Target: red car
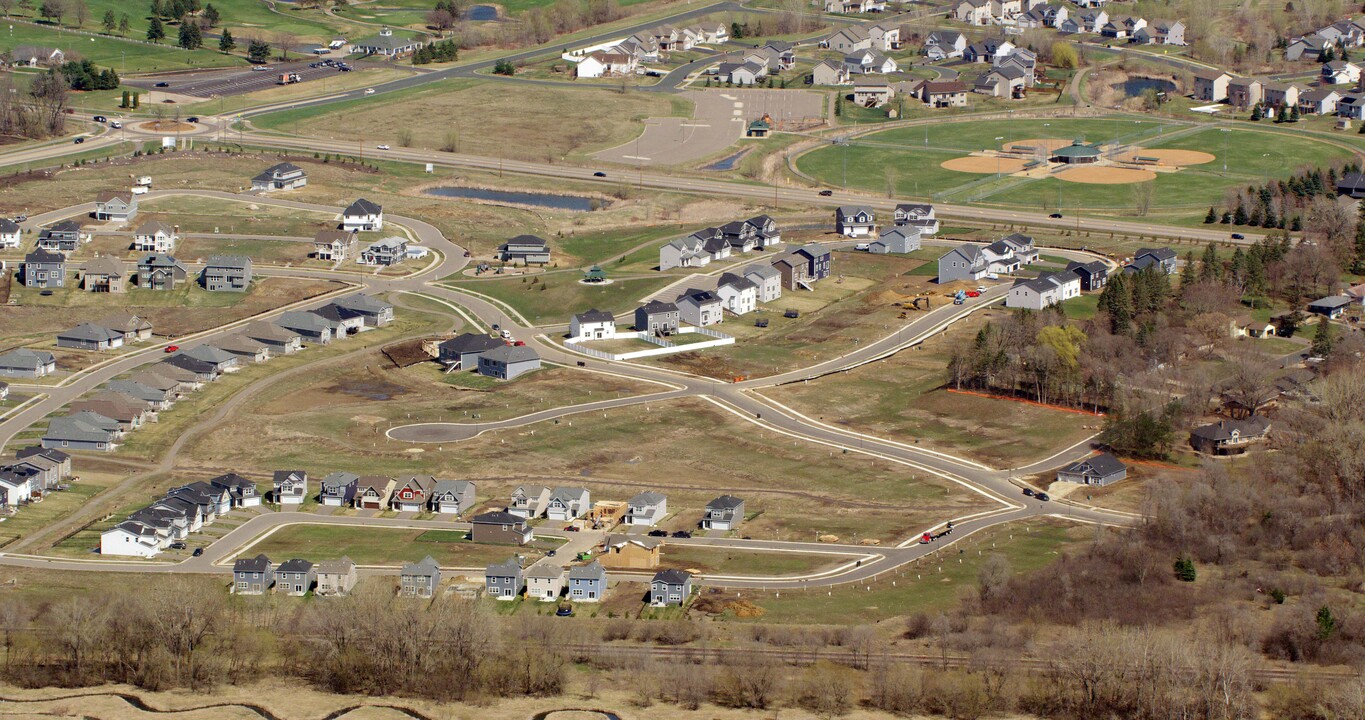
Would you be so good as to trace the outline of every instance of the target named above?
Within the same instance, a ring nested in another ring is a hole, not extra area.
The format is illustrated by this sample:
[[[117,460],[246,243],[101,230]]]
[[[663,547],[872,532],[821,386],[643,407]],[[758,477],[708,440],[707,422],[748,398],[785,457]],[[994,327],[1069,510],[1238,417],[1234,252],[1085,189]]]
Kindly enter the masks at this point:
[[[176,345],[170,345],[165,348],[165,353],[173,353],[179,350],[179,347]]]
[[[973,290],[966,292],[967,297],[972,298],[978,298],[981,294],[980,292]]]
[[[513,342],[513,345],[519,347],[524,346],[527,344],[523,341],[518,341],[520,340]]]

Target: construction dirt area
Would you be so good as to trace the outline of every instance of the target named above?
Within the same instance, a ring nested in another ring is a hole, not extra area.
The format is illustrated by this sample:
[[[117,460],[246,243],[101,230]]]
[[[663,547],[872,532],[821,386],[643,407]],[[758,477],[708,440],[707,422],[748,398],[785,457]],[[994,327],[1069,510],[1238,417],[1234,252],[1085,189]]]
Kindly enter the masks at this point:
[[[824,97],[818,93],[803,91],[726,89],[706,91],[689,91],[685,96],[695,104],[692,118],[656,117],[643,120],[643,131],[639,138],[596,154],[598,160],[636,166],[678,165],[702,160],[720,153],[742,138],[749,122],[768,116],[776,129],[796,129],[821,124],[824,120]]]

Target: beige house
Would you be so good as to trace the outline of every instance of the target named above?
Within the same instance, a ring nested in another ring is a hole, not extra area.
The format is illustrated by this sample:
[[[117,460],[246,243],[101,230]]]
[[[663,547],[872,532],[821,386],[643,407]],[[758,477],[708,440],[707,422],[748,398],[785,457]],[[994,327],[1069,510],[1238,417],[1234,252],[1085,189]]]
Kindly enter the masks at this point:
[[[353,588],[357,581],[356,564],[348,557],[344,556],[340,559],[320,562],[316,567],[316,594],[320,596],[339,596],[348,594]]]
[[[658,538],[636,535],[610,535],[604,540],[601,553],[597,559],[604,567],[622,569],[654,569],[660,565],[662,541]]]
[[[82,279],[82,286],[86,291],[93,292],[124,293],[128,272],[123,262],[111,256],[100,256],[84,265]]]

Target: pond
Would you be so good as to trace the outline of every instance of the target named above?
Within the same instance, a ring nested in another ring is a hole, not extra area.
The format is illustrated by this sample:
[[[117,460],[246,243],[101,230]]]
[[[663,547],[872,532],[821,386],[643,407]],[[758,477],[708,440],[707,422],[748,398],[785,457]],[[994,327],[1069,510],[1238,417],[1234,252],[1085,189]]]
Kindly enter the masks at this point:
[[[473,5],[466,10],[465,19],[472,21],[494,21],[498,19],[498,12],[497,8],[491,5]]]
[[[486,189],[459,187],[435,187],[425,191],[426,194],[442,197],[479,200],[495,203],[542,207],[553,209],[584,212],[599,209],[602,205],[602,201],[588,197],[531,192],[490,190]]]
[[[710,171],[724,171],[733,170],[737,165],[740,160],[748,151],[747,149],[735,153],[706,166],[702,169]]]
[[[1177,90],[1176,84],[1172,81],[1158,78],[1142,77],[1131,77],[1118,85],[1127,97],[1140,97],[1148,88],[1169,94],[1174,94]]]

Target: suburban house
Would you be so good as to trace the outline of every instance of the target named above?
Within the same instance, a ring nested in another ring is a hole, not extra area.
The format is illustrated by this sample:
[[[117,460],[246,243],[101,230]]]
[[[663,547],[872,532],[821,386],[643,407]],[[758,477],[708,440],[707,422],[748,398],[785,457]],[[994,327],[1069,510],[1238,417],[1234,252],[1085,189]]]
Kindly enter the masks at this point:
[[[454,515],[458,516],[473,507],[476,501],[476,486],[472,482],[460,480],[437,480],[430,491],[430,510],[437,513]]]
[[[51,419],[40,444],[45,449],[65,449],[111,451],[117,446],[116,442],[123,434],[118,421],[90,412],[79,412],[72,415],[55,417]]]
[[[638,66],[638,61],[636,57],[628,53],[599,50],[582,57],[578,62],[575,68],[575,76],[579,78],[593,78],[632,75]]]
[[[286,311],[275,320],[275,324],[302,337],[312,344],[329,344],[340,328],[339,324],[311,311]]]
[[[173,384],[168,387],[155,387],[135,379],[109,381],[107,387],[111,390],[147,403],[148,407],[154,411],[159,411],[167,409],[173,405],[177,398]]]
[[[544,514],[549,498],[550,488],[542,486],[522,486],[515,489],[511,495],[507,512],[515,516],[523,518],[538,518]]]
[[[156,220],[149,220],[138,227],[134,234],[132,249],[140,252],[168,254],[173,252],[179,239],[176,229]]]
[[[1312,114],[1331,115],[1337,112],[1339,102],[1343,97],[1341,93],[1333,89],[1324,87],[1319,87],[1304,92],[1299,95],[1298,107],[1301,114]]]
[[[338,471],[328,475],[321,480],[320,485],[319,501],[324,506],[339,507],[353,506],[359,483],[359,476],[350,472]]]
[[[843,62],[849,67],[851,72],[855,72],[863,74],[882,74],[898,72],[899,67],[895,60],[887,56],[877,49],[864,49],[855,51],[845,56]]]
[[[662,543],[660,539],[643,535],[610,535],[605,538],[599,559],[604,566],[619,569],[653,569],[659,567]]]
[[[34,480],[35,487],[40,487],[45,490],[55,489],[63,479],[72,476],[71,456],[61,451],[53,449],[45,449],[40,446],[29,446],[16,451],[16,460],[9,468],[33,469],[36,473]]]
[[[1285,48],[1285,59],[1289,61],[1307,60],[1312,61],[1318,61],[1328,48],[1332,47],[1332,43],[1316,35],[1309,35],[1291,41]]]
[[[1295,83],[1265,83],[1263,87],[1263,103],[1276,108],[1297,106],[1299,95],[1305,88]]]
[[[921,247],[920,231],[912,227],[894,227],[882,230],[879,234],[878,239],[868,245],[869,252],[876,254],[886,254],[890,253],[903,254],[918,251]]]
[[[568,572],[567,579],[567,595],[570,600],[577,602],[599,602],[605,597],[607,586],[607,576],[605,568],[598,560],[593,560],[587,564],[571,567]]]
[[[470,520],[471,524],[471,540],[475,542],[502,544],[524,545],[534,540],[534,531],[527,523],[526,519],[511,512],[494,511],[473,516]]]
[[[496,599],[509,601],[514,600],[519,596],[523,587],[523,573],[518,557],[514,555],[502,562],[491,564],[486,567],[485,578],[485,591],[487,595]]]
[[[128,272],[123,262],[111,256],[99,256],[84,265],[82,269],[81,287],[88,292],[121,293],[125,291]]]
[[[872,37],[862,25],[853,25],[843,28],[822,39],[818,44],[821,47],[846,54],[858,50],[872,48]]]
[[[197,345],[190,348],[178,351],[171,356],[181,356],[191,358],[207,365],[215,372],[219,374],[236,372],[242,366],[237,355],[209,345]]]
[[[381,206],[365,199],[359,198],[342,211],[342,229],[346,231],[376,231],[383,228],[383,212]]]
[[[306,172],[298,166],[288,162],[283,162],[270,167],[252,179],[252,191],[265,192],[296,189],[306,186],[307,182]]]
[[[44,46],[18,45],[10,53],[10,66],[24,66],[32,68],[43,66],[54,67],[62,65],[65,61],[65,53],[60,49]]]
[[[22,229],[18,224],[8,218],[0,218],[0,249],[16,249],[20,246],[21,242]]]
[[[127,520],[101,533],[100,542],[100,554],[104,556],[124,556],[148,558],[154,557],[170,543],[169,532],[163,532],[149,524],[132,520]]]
[[[1185,37],[1186,26],[1181,20],[1153,20],[1133,30],[1130,36],[1130,42],[1136,44],[1154,44],[1182,46],[1187,44]]]
[[[107,191],[98,194],[95,203],[94,217],[99,220],[127,222],[137,215],[137,196],[129,192],[113,192]]]
[[[594,309],[574,315],[571,317],[569,340],[592,340],[613,339],[616,334],[616,328],[615,317],[609,312]]]
[[[930,61],[936,61],[957,58],[961,58],[968,44],[966,38],[960,33],[954,31],[938,30],[930,33],[925,40],[922,52]]]
[[[723,322],[723,303],[714,292],[696,289],[689,289],[683,294],[677,297],[676,303],[682,321],[697,327],[705,327]]]
[[[352,54],[377,55],[389,58],[394,58],[409,55],[422,48],[425,43],[414,37],[395,35],[390,27],[383,27],[378,34],[364,39],[352,42],[350,50]]]
[[[766,248],[782,242],[781,233],[774,219],[766,215],[760,215],[748,219],[729,222],[718,228],[720,234],[733,251],[748,252],[758,248]]]
[[[1019,266],[1015,263],[1002,261],[998,268],[993,268],[990,260],[979,245],[971,244],[964,244],[940,256],[938,263],[937,283],[942,284],[961,280],[970,281],[979,280],[992,273],[1011,272]]]
[[[56,370],[55,357],[52,353],[45,351],[37,351],[24,348],[17,348],[4,353],[0,353],[0,377],[39,378],[52,374]]]
[[[392,266],[402,262],[407,258],[408,244],[405,238],[395,236],[391,236],[378,240],[361,250],[357,260],[359,264],[374,266]]]
[[[633,496],[627,503],[627,511],[623,522],[628,525],[654,526],[667,515],[667,498],[658,492],[646,491]]]
[[[302,596],[311,591],[316,580],[316,566],[310,561],[296,558],[285,561],[278,566],[275,571],[276,582],[275,591],[284,593],[290,596]]]
[[[894,94],[891,84],[888,80],[875,78],[859,78],[854,81],[853,102],[862,107],[879,107],[890,101]]]
[[[680,267],[702,267],[710,263],[712,254],[706,250],[704,240],[695,233],[686,237],[673,240],[660,247],[660,271]]]
[[[391,495],[390,502],[393,509],[400,512],[421,512],[427,509],[430,499],[430,495],[435,483],[435,478],[431,476],[421,476],[415,475],[398,481],[397,486]]]
[[[860,237],[869,235],[873,233],[876,225],[875,212],[872,208],[865,206],[840,206],[835,211],[835,218],[836,232],[846,237]]]
[[[1096,260],[1088,263],[1082,263],[1075,261],[1068,263],[1065,270],[1075,273],[1080,279],[1082,291],[1094,291],[1101,290],[1107,282],[1108,265],[1102,261]]]
[[[989,38],[979,42],[970,44],[964,51],[963,58],[966,62],[977,63],[988,63],[993,65],[997,62],[1007,57],[1015,51],[1016,47],[1013,43],[1002,39]]]
[[[188,277],[188,269],[172,256],[164,254],[148,254],[137,263],[137,283],[140,288],[155,290],[172,290],[179,284],[185,282]]]
[[[474,333],[464,333],[451,339],[441,342],[438,346],[438,361],[449,368],[458,367],[465,370],[477,368],[479,358],[484,352],[507,345],[504,341],[486,334]]]
[[[1020,99],[1024,97],[1032,75],[1021,68],[1010,65],[1001,65],[982,75],[973,86],[973,91],[984,95],[1009,99]]]
[[[209,480],[209,486],[224,491],[228,494],[231,507],[235,508],[260,506],[262,500],[254,482],[236,473],[227,473]]]
[[[1227,87],[1227,101],[1229,105],[1240,108],[1249,108],[1262,101],[1263,83],[1257,78],[1240,77],[1229,80]]]
[[[780,299],[782,292],[782,274],[770,264],[756,263],[743,268],[740,273],[743,277],[755,285],[758,303],[768,303]]]
[[[728,272],[721,275],[719,279],[716,294],[720,298],[723,309],[737,315],[743,315],[755,310],[757,305],[757,296],[758,286],[743,276]]]
[[[368,509],[381,510],[386,508],[395,483],[393,478],[381,476],[364,476],[359,478],[355,489],[354,500],[354,506],[359,509]]]
[[[546,508],[546,517],[550,520],[565,522],[571,521],[583,516],[591,509],[590,494],[586,488],[576,487],[558,487],[551,492]]]
[[[299,333],[284,328],[274,323],[266,321],[254,321],[248,325],[243,334],[250,339],[264,343],[270,347],[272,354],[285,355],[298,351],[302,346],[302,339]]]
[[[564,568],[555,563],[550,559],[546,558],[535,563],[525,570],[523,575],[526,587],[526,598],[531,599],[536,599],[542,602],[556,602],[564,590]]]
[[[1228,89],[1232,76],[1225,72],[1216,70],[1202,70],[1194,73],[1194,95],[1196,99],[1207,102],[1219,102],[1228,98]]]
[[[1058,470],[1056,480],[1060,482],[1071,482],[1085,485],[1104,486],[1125,479],[1128,467],[1109,452],[1097,455],[1091,456]]]
[[[692,575],[685,571],[673,569],[665,569],[656,573],[651,581],[650,590],[650,605],[656,606],[683,605],[691,595],[692,589]]]
[[[25,287],[49,289],[65,287],[66,273],[65,258],[61,253],[38,249],[24,256],[23,283]]]
[[[215,341],[212,347],[238,357],[239,364],[264,362],[270,359],[271,355],[270,346],[262,342],[252,339],[241,333],[233,333]]]
[[[1110,16],[1109,21],[1101,28],[1100,33],[1103,37],[1118,39],[1129,39],[1138,30],[1147,26],[1146,19],[1122,15]]]
[[[89,234],[83,233],[81,224],[74,220],[62,220],[47,228],[40,229],[36,244],[38,249],[68,253],[76,251],[82,243],[87,242],[91,239]]]
[[[164,368],[164,372],[170,373],[176,370],[182,371],[192,378],[194,382],[201,384],[216,381],[220,375],[213,365],[181,353],[175,353],[159,363],[158,370]]]
[[[355,232],[351,231],[327,229],[319,231],[315,234],[313,245],[315,259],[335,262],[341,262],[354,255],[357,242]]]
[[[721,63],[717,70],[717,77],[719,81],[736,85],[753,85],[767,76],[767,66],[753,62],[743,62],[741,63]]]
[[[1076,273],[1069,271],[1062,271],[1055,273],[1046,273],[1033,280],[1017,280],[1010,290],[1006,298],[1006,307],[1038,310],[1081,296],[1081,279]]]
[[[1361,68],[1354,63],[1341,60],[1335,60],[1323,63],[1321,73],[1322,84],[1353,84],[1360,82]]]
[[[343,596],[348,594],[354,587],[357,581],[356,565],[349,557],[344,556],[338,560],[322,561],[316,567],[316,596]]]
[[[524,265],[537,264],[543,265],[551,262],[551,251],[548,243],[545,239],[532,235],[520,235],[510,239],[498,248],[499,259],[505,262],[515,263],[520,262]]]
[[[652,300],[636,308],[634,318],[634,329],[639,332],[645,332],[655,335],[671,335],[678,331],[681,321],[680,310],[676,304],[656,300]]]
[[[56,346],[66,348],[96,351],[115,349],[124,345],[123,334],[88,322],[58,333],[56,337]]]
[[[212,292],[246,292],[252,281],[252,262],[249,257],[237,255],[215,255],[209,257],[201,273],[201,281],[205,290]]]
[[[967,107],[968,86],[960,80],[952,80],[950,81],[932,81],[923,83],[920,87],[920,97],[924,103],[934,108]]]
[[[811,79],[813,85],[836,86],[850,84],[850,72],[848,66],[841,62],[836,62],[829,60],[822,60],[813,67]]]
[[[302,470],[279,470],[273,472],[272,485],[272,497],[275,503],[282,505],[301,505],[307,496],[308,479],[307,472]]]
[[[501,345],[479,355],[477,366],[479,374],[503,380],[511,380],[523,374],[541,368],[541,358],[532,347],[522,345]]]
[[[1124,273],[1136,273],[1150,266],[1156,266],[1158,270],[1168,275],[1176,273],[1178,257],[1174,250],[1167,248],[1142,248],[1135,252],[1132,260],[1124,266]]]
[[[1070,14],[1068,8],[1062,5],[1040,4],[1029,9],[1023,14],[1018,17],[1016,23],[1018,27],[1025,29],[1031,29],[1060,28]]]
[[[149,321],[131,313],[121,312],[99,319],[95,324],[122,334],[125,343],[134,343],[151,339],[153,326]]]
[[[992,10],[992,0],[958,0],[950,7],[949,16],[961,22],[975,26],[985,26],[991,24],[995,19]]]
[[[728,495],[722,495],[707,503],[700,525],[702,529],[728,531],[735,529],[744,518],[744,500]]]
[[[1264,441],[1267,437],[1270,429],[1270,422],[1266,418],[1254,415],[1248,418],[1240,420],[1221,420],[1215,423],[1195,428],[1190,434],[1190,444],[1196,451],[1213,455],[1227,455],[1244,453],[1251,445]]]
[[[263,595],[275,584],[274,567],[267,555],[261,554],[253,558],[238,558],[234,563],[233,569],[234,581],[234,593],[241,595]]]
[[[1336,319],[1342,316],[1351,305],[1353,301],[1350,297],[1343,295],[1334,295],[1311,301],[1307,306],[1308,312],[1324,316],[1329,319]]]
[[[400,572],[400,596],[429,598],[434,596],[440,583],[441,573],[438,563],[429,555],[416,563],[405,563]]]

